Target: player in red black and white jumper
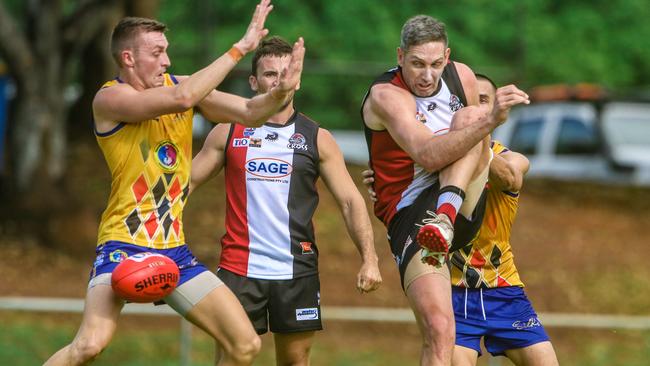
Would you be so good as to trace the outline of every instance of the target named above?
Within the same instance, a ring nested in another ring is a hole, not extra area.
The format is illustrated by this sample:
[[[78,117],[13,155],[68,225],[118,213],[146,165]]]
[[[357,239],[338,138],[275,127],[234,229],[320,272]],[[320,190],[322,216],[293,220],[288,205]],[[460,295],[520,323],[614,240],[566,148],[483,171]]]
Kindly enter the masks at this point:
[[[222,254],[217,274],[231,289],[241,301],[258,334],[266,333],[268,328],[274,333],[277,365],[308,365],[310,350],[316,330],[321,330],[320,287],[318,272],[318,249],[315,239],[312,218],[318,202],[317,179],[321,177],[339,204],[349,233],[361,255],[362,264],[357,277],[357,288],[361,293],[375,290],[381,282],[373,240],[373,234],[365,203],[346,169],[342,154],[331,134],[295,109],[292,101],[260,128],[249,128],[237,123],[216,126],[206,139],[205,145],[193,160],[192,186],[199,185],[224,168],[226,185],[226,233],[222,239]],[[262,42],[253,59],[252,74],[249,80],[253,90],[262,93],[275,85],[288,65],[291,46],[279,37],[273,37]]]

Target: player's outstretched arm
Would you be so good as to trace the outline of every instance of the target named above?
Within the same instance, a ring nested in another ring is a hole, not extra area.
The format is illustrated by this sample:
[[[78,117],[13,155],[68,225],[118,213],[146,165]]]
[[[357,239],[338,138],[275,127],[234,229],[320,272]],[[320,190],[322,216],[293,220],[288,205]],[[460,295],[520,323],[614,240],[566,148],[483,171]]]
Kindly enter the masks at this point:
[[[225,151],[227,139],[230,129],[231,124],[221,124],[214,127],[208,135],[202,148],[197,155],[193,158],[192,163],[190,183],[190,193],[195,189],[220,172],[225,164]]]
[[[513,151],[507,151],[497,154],[496,153],[490,165],[489,178],[490,184],[499,190],[505,191],[516,192],[520,191],[523,185],[523,179],[529,168],[529,160],[523,155]]]
[[[380,285],[382,280],[378,265],[378,258],[374,246],[374,237],[370,220],[363,198],[357,189],[345,166],[343,156],[334,139],[328,131],[320,129],[318,135],[318,147],[320,158],[320,170],[322,178],[339,205],[348,231],[362,258],[362,264],[357,276],[357,289],[362,293],[376,290]]]
[[[126,83],[121,83],[114,86],[102,89],[97,93],[93,102],[93,111],[95,120],[99,127],[105,122],[138,122],[154,118],[166,114],[182,112],[195,106],[222,82],[225,77],[245,54],[255,49],[262,38],[268,34],[268,30],[264,28],[264,23],[268,14],[271,10],[270,0],[262,0],[257,6],[245,35],[234,45],[232,49],[207,66],[188,77],[179,77],[180,83],[172,87],[158,87],[139,90]]]
[[[290,62],[288,67],[281,75],[278,84],[266,93],[258,95],[250,99],[243,98],[235,95],[214,90],[199,105],[201,112],[208,120],[215,122],[236,122],[253,127],[260,126],[287,104],[293,97],[295,91],[299,88],[305,52],[304,40],[300,38],[294,43]]]

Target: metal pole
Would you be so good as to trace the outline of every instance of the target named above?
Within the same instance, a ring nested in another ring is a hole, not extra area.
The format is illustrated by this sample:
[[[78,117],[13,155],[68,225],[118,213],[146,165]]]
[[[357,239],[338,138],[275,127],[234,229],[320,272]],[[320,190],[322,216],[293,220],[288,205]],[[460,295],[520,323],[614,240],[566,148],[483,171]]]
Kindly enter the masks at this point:
[[[181,318],[180,341],[180,366],[190,366],[191,362],[192,333],[192,324],[184,318]]]

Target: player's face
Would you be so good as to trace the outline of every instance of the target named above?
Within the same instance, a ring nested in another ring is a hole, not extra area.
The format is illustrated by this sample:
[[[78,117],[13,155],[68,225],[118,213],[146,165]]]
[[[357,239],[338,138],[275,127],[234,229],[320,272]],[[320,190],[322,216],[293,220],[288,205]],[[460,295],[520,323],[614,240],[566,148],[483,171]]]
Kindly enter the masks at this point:
[[[476,81],[478,81],[479,102],[481,105],[492,106],[494,102],[495,98],[495,94],[496,92],[494,88],[490,82],[484,79],[480,78]]]
[[[419,45],[410,47],[407,52],[398,47],[398,63],[401,67],[404,80],[411,92],[420,97],[427,97],[433,94],[437,90],[439,81],[445,66],[448,61],[450,51],[443,42],[429,42]]]
[[[164,34],[160,32],[146,32],[140,34],[134,44],[133,55],[134,61],[133,65],[134,71],[142,83],[145,88],[150,88],[163,86],[164,82],[164,74],[171,63],[167,53],[168,42]]]
[[[290,55],[280,57],[276,56],[267,56],[261,57],[258,61],[256,76],[251,76],[249,80],[252,90],[256,91],[259,95],[268,92],[268,90],[278,85],[282,72],[288,68],[290,60]]]

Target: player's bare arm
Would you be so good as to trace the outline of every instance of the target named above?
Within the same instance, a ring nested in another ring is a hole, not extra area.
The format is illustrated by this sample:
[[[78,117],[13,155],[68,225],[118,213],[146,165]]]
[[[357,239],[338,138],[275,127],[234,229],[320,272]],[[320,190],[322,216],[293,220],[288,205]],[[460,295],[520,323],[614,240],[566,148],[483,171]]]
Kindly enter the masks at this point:
[[[299,87],[305,51],[303,38],[299,38],[294,44],[289,65],[281,75],[278,84],[267,92],[248,99],[215,90],[208,95],[199,105],[200,112],[209,120],[215,122],[236,122],[253,127],[260,126],[289,102],[293,98],[293,94]]]
[[[378,259],[374,246],[374,237],[369,217],[364,200],[355,185],[346,168],[342,153],[331,134],[323,129],[319,129],[318,136],[318,148],[320,159],[319,167],[322,178],[339,205],[348,231],[362,258],[362,264],[357,276],[357,288],[361,293],[372,291],[378,288],[382,281],[378,266]]]
[[[225,77],[234,67],[242,56],[256,47],[259,42],[268,32],[264,27],[264,23],[268,14],[271,10],[270,0],[263,0],[256,8],[251,22],[244,37],[236,43],[233,49],[217,59],[213,63],[183,80],[177,85],[170,87],[143,88],[124,83],[101,89],[96,95],[93,102],[93,114],[96,126],[100,132],[111,130],[119,122],[138,122],[154,118],[161,115],[182,112],[193,107],[207,96]],[[160,70],[161,74],[165,72],[170,63],[166,53],[168,44],[163,36],[153,40],[145,46],[151,47],[149,56],[158,58],[160,62]],[[133,50],[123,50],[122,61],[127,69],[133,66]]]
[[[489,179],[491,185],[500,190],[505,190],[513,192],[517,192],[520,191],[523,185],[523,179],[529,168],[529,161],[525,156],[519,153],[511,151],[507,151],[500,154],[495,154],[490,166]]]
[[[416,121],[415,116],[416,110],[415,101],[411,94],[405,90],[389,84],[377,84],[371,89],[369,98],[364,106],[364,115],[369,127],[377,130],[386,129],[401,148],[409,154],[414,161],[429,171],[438,171],[464,155],[493,129],[488,123],[476,123],[464,129],[453,131],[443,135],[436,136],[424,125]],[[465,108],[477,108],[473,106]]]
[[[369,98],[364,106],[364,114],[369,127],[375,129],[387,129],[398,144],[404,150],[420,165],[429,171],[438,171],[463,156],[474,146],[507,118],[507,113],[512,106],[521,103],[528,104],[528,96],[520,90],[513,86],[501,92],[501,103],[495,106],[491,114],[485,113],[457,113],[453,118],[476,118],[476,114],[482,116],[464,128],[451,131],[444,135],[434,136],[429,129],[416,121],[414,117],[416,111],[415,102],[410,93],[403,89],[389,84],[377,84],[371,89]],[[472,104],[464,109],[481,108]],[[472,95],[476,93],[476,103],[478,103],[478,92],[474,93],[470,91]]]
[[[197,155],[193,158],[192,163],[190,182],[190,193],[195,189],[204,183],[212,177],[217,175],[223,168],[225,161],[225,147],[231,124],[219,124],[213,128],[206,138],[203,146]]]

